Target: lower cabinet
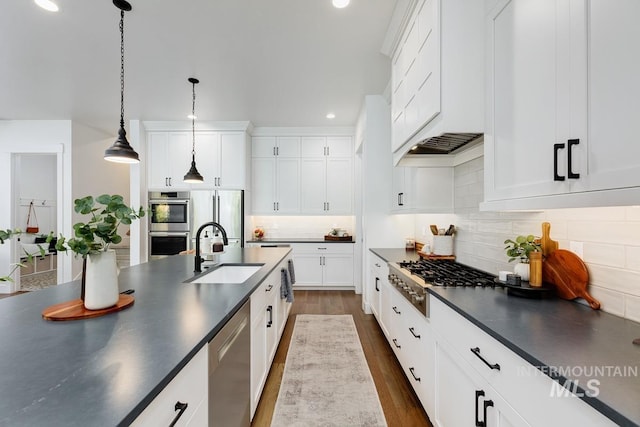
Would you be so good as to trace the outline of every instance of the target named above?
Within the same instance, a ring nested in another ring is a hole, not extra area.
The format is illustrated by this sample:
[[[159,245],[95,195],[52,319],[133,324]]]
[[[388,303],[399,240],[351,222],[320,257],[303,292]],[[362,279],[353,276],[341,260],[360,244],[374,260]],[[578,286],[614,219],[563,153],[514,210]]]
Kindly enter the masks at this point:
[[[439,426],[501,426],[530,426],[527,422],[492,389],[464,359],[444,341],[438,341],[436,345],[436,384],[438,384],[435,402],[435,411],[429,413],[435,415],[435,419],[431,419]]]
[[[379,288],[379,303],[369,301],[377,320],[415,392],[433,424],[438,427],[452,427],[473,425],[485,427],[575,425],[598,427],[616,425],[611,420],[547,376],[538,372],[536,368],[435,297],[429,296],[429,318],[425,317],[394,287],[380,273],[381,269],[374,264],[382,262],[377,256],[371,255],[369,293],[374,301]]]
[[[281,269],[287,268],[288,257],[269,275],[252,295],[250,300],[251,308],[251,418],[254,415],[284,328],[291,306],[286,300],[281,298]]]
[[[372,253],[369,256],[369,277],[367,278],[368,284],[366,291],[366,299],[374,315],[380,323],[380,311],[381,295],[382,281],[387,280],[388,272],[387,262]]]
[[[547,376],[538,372],[535,367],[437,299],[430,297],[430,319],[436,339],[436,408],[435,412],[437,423],[442,426],[457,425],[457,421],[464,419],[464,424],[472,422],[467,413],[473,414],[473,410],[461,408],[477,404],[472,402],[478,389],[486,393],[477,399],[481,413],[487,399],[493,401],[494,405],[488,409],[486,427],[509,425],[522,425],[545,426],[555,425],[612,426],[616,424]]]
[[[208,420],[208,346],[204,346],[192,359],[173,379],[133,422],[131,426],[153,426],[164,425],[187,426],[202,426],[207,424]]]
[[[297,243],[292,245],[296,276],[296,287],[352,287],[354,284],[354,265],[353,244],[347,243],[324,243],[320,244],[306,243]]]

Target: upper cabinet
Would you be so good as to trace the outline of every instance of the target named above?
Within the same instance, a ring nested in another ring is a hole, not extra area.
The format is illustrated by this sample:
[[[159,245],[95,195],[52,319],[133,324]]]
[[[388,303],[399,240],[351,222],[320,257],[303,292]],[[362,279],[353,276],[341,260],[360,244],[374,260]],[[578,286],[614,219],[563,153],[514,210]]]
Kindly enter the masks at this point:
[[[352,164],[353,142],[352,136],[317,136],[254,136],[252,144],[252,214],[288,214],[347,215],[353,213],[353,175]]]
[[[406,23],[400,27],[391,26],[386,40],[399,40],[391,50],[392,68],[391,89],[392,151],[394,155],[394,165],[414,145],[426,139],[448,133],[482,133],[484,126],[484,81],[483,77],[484,43],[483,36],[484,2],[476,0],[443,1],[439,0],[420,0],[409,2],[399,2],[393,15],[407,17],[391,20]]]
[[[185,132],[150,132],[147,134],[148,148],[148,185],[149,189],[188,189],[190,185],[183,182],[183,178],[189,169],[191,161],[191,144],[190,135]]]
[[[393,167],[393,190],[391,204],[391,213],[453,213],[453,202],[454,186],[453,167],[431,167],[427,168],[413,167]]]
[[[300,169],[300,137],[284,137],[267,136],[263,137],[252,137],[252,208],[254,214],[294,214],[300,211],[300,185],[299,181]]]
[[[219,132],[204,132],[196,136],[196,163],[199,171],[204,179],[204,186],[209,187],[231,189],[246,189],[246,169],[245,165],[247,156],[246,134],[237,132],[223,133]]]
[[[640,73],[640,50],[628,48],[630,42],[640,39],[640,30],[633,18],[640,15],[640,3],[629,0],[601,0],[579,1],[549,0],[502,0],[491,10],[487,22],[487,80],[488,98],[485,137],[485,201],[481,209],[528,209],[635,204],[640,196],[640,145],[635,142],[634,119],[640,116],[640,81],[636,78]]]
[[[351,214],[353,195],[352,186],[353,180],[352,155],[353,146],[351,137],[302,137],[302,146],[301,171],[300,177],[301,187],[301,213],[310,214]]]
[[[147,169],[149,190],[162,190],[215,189],[219,188],[230,189],[246,189],[248,181],[248,148],[249,140],[246,130],[247,122],[226,124],[222,123],[201,123],[196,127],[195,138],[195,158],[197,168],[205,182],[196,184],[185,184],[182,179],[191,166],[193,138],[189,122],[144,122],[147,138]]]

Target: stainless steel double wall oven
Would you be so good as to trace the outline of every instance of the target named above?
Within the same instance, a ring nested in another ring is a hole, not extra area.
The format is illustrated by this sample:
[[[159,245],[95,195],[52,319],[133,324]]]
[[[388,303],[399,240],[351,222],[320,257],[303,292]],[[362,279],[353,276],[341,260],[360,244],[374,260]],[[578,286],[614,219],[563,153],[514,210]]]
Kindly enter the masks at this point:
[[[192,212],[190,204],[190,192],[149,192],[149,254],[151,259],[176,254],[190,249],[191,244],[190,233],[192,222]]]

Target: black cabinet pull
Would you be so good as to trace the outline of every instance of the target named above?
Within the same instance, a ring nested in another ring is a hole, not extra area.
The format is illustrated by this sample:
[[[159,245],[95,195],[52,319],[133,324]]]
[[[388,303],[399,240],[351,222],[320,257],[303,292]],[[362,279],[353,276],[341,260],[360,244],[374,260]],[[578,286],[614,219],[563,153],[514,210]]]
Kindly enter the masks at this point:
[[[398,193],[398,205],[400,206],[404,206],[403,199],[403,197],[404,193],[402,192],[400,193]]]
[[[265,292],[269,292],[273,289],[273,285],[270,284],[265,290]]]
[[[476,390],[475,393],[475,426],[478,427],[482,427],[485,425],[484,421],[480,421],[479,416],[478,418],[479,402],[480,397],[486,396],[483,390]]]
[[[421,339],[420,338],[421,336],[420,335],[415,333],[415,331],[413,327],[410,327],[409,330],[415,338]]]
[[[483,418],[483,425],[487,426],[486,425],[487,423],[487,408],[489,407],[493,407],[494,405],[494,404],[492,400],[486,400],[484,401]]]
[[[188,403],[183,403],[179,401],[177,401],[175,405],[175,407],[174,411],[179,411],[178,413],[170,424],[169,427],[173,427],[185,412],[188,406]]]
[[[414,370],[416,368],[411,367],[410,369],[409,367],[409,370],[413,377],[415,381],[419,382],[421,381],[420,377],[416,377]]]
[[[569,179],[579,179],[581,174],[577,173],[573,173],[572,170],[572,146],[577,145],[580,143],[579,139],[569,139],[568,142],[568,164],[567,175]]]
[[[267,323],[267,328],[269,328],[272,326],[273,322],[273,306],[269,305],[266,310],[269,314],[269,319]]]
[[[557,143],[555,144],[554,145],[554,181],[564,181],[566,177],[558,175],[558,151],[565,148],[565,144],[563,143]]]
[[[395,313],[400,315],[401,313],[402,312],[398,311],[397,306],[393,306],[392,308]]]
[[[380,291],[379,286],[379,280],[380,280],[377,276],[375,279],[375,290],[379,292]]]
[[[480,354],[480,350],[479,347],[475,347],[470,349],[472,353],[473,353],[490,368],[493,369],[500,370],[500,365],[496,363],[497,364],[491,364]]]
[[[400,349],[401,347],[399,344],[398,346],[397,339],[392,339],[392,341],[396,347],[396,348]]]

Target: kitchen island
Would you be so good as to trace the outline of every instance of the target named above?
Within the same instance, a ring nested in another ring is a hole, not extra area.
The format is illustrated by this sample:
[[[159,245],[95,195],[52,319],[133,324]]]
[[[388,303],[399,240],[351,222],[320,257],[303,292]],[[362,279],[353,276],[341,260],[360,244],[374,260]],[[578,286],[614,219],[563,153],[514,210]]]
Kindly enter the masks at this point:
[[[119,277],[120,290],[134,289],[135,305],[121,311],[92,319],[58,322],[45,321],[41,316],[42,310],[52,305],[79,298],[80,281],[0,300],[0,370],[2,377],[0,388],[0,425],[65,426],[108,425],[129,425],[179,372],[216,334],[242,305],[249,300],[250,295],[290,252],[290,248],[229,248],[221,256],[221,263],[263,264],[260,270],[241,284],[200,284],[183,282],[194,277],[194,256],[173,256],[123,269]]]
[[[493,349],[493,354],[488,358],[492,363],[502,358],[501,368],[485,370],[486,366],[479,362],[480,372],[501,385],[507,384],[509,369],[508,361],[512,361],[511,370],[514,388],[503,396],[522,409],[526,420],[535,418],[535,412],[545,411],[553,415],[553,409],[547,405],[556,404],[560,407],[580,407],[573,402],[579,398],[617,425],[640,426],[640,345],[633,344],[634,339],[640,338],[640,324],[602,311],[593,310],[586,305],[557,298],[543,299],[531,299],[508,295],[505,289],[498,287],[428,287],[431,309],[429,324],[455,349],[459,349],[463,359],[475,362],[479,360],[467,342],[482,342],[479,346],[483,353]],[[370,249],[375,255],[388,262],[409,261],[418,259],[417,253],[398,249]],[[528,383],[545,384],[534,392]],[[547,382],[535,381],[537,377],[552,380]],[[480,338],[483,333],[492,339]],[[440,414],[428,414],[438,419]],[[538,396],[531,399],[530,392]]]

